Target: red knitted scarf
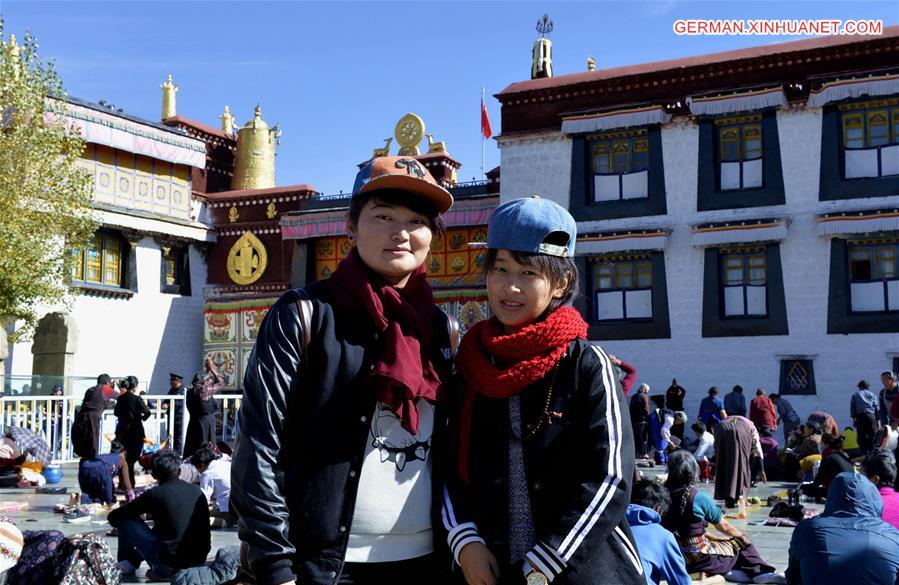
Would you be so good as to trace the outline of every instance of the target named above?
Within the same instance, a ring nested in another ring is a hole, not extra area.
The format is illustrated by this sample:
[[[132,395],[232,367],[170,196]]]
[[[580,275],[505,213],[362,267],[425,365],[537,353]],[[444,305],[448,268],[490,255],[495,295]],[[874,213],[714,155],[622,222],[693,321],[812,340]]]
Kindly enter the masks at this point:
[[[544,377],[563,356],[572,340],[587,337],[587,324],[576,310],[570,307],[562,307],[552,312],[542,321],[536,322],[510,334],[506,334],[496,317],[477,323],[467,332],[462,341],[456,359],[457,367],[466,384],[457,430],[457,437],[459,448],[459,469],[462,479],[468,482],[468,456],[472,414],[475,397],[479,394],[491,398],[509,398]]]
[[[369,379],[377,400],[388,405],[401,421],[402,426],[412,435],[417,434],[419,426],[419,413],[414,401],[420,396],[436,403],[442,399],[442,384],[431,358],[433,352],[435,308],[431,289],[423,266],[414,272],[402,289],[394,287],[372,272],[363,261],[354,248],[349,256],[340,263],[329,279],[329,288],[337,305],[362,327],[368,327],[380,336],[380,344],[375,350],[375,357]]]

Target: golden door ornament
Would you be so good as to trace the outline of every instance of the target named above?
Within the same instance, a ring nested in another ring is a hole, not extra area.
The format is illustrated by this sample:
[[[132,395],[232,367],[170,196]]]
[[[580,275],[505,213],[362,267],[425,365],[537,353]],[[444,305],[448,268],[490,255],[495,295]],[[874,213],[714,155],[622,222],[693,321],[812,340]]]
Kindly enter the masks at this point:
[[[247,231],[236,241],[229,253],[227,260],[227,269],[230,279],[235,283],[241,285],[249,285],[258,280],[266,270],[268,260],[266,250],[263,243],[251,232]]]
[[[277,209],[274,203],[270,202],[267,207],[266,210],[266,214],[269,219],[273,219],[277,214]]]
[[[233,223],[237,222],[240,216],[236,206],[232,206],[229,211],[228,218],[229,216],[229,223]]]

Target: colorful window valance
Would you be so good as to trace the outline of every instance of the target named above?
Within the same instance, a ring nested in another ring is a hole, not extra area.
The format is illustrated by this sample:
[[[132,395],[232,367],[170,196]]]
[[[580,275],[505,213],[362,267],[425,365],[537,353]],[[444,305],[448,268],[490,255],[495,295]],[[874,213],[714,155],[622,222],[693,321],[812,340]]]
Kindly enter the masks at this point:
[[[568,134],[576,134],[622,128],[664,123],[669,121],[672,117],[659,104],[628,109],[597,113],[563,116],[562,132]]]
[[[717,223],[695,226],[692,231],[692,245],[700,247],[704,247],[722,244],[777,241],[787,238],[787,224],[785,219],[765,219],[759,220]]]
[[[576,250],[578,255],[586,255],[603,254],[611,252],[639,250],[661,250],[666,247],[669,232],[664,230],[641,230],[625,232],[588,235],[577,238]]]
[[[821,88],[811,91],[808,101],[808,107],[821,107],[829,103],[849,98],[855,98],[865,96],[877,96],[899,94],[899,74],[881,76],[841,80],[825,83]]]
[[[695,115],[712,115],[727,114],[737,112],[757,110],[772,107],[785,107],[788,103],[782,88],[777,87],[744,92],[736,92],[731,94],[714,96],[688,97],[687,102],[691,112]]]
[[[889,210],[878,210],[851,212],[843,212],[826,214],[818,217],[816,221],[816,232],[820,236],[866,233],[873,233],[899,230],[899,209],[891,209]]]

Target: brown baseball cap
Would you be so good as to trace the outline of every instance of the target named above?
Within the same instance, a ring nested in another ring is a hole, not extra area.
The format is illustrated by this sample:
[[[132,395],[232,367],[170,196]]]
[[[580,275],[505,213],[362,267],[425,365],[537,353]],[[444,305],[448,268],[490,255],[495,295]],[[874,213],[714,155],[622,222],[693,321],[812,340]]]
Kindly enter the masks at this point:
[[[363,193],[383,189],[397,189],[420,195],[432,203],[438,213],[445,213],[453,204],[453,197],[448,191],[439,185],[427,169],[418,161],[411,157],[395,157],[386,156],[373,158],[363,165],[356,177],[353,190],[353,198]]]

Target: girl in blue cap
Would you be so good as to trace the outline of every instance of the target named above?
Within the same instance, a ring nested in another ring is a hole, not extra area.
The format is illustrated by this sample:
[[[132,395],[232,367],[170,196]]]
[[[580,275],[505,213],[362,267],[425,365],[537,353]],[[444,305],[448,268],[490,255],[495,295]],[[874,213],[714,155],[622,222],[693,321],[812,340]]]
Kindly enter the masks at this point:
[[[488,226],[486,273],[488,300],[495,316],[472,327],[463,340],[456,361],[464,386],[462,402],[453,424],[458,442],[457,459],[444,491],[442,516],[450,547],[468,585],[571,583],[645,584],[642,565],[625,518],[634,468],[632,431],[615,371],[607,353],[587,341],[587,325],[572,304],[578,293],[578,271],[573,259],[577,231],[575,221],[564,208],[546,199],[536,197],[509,201],[496,209]]]

